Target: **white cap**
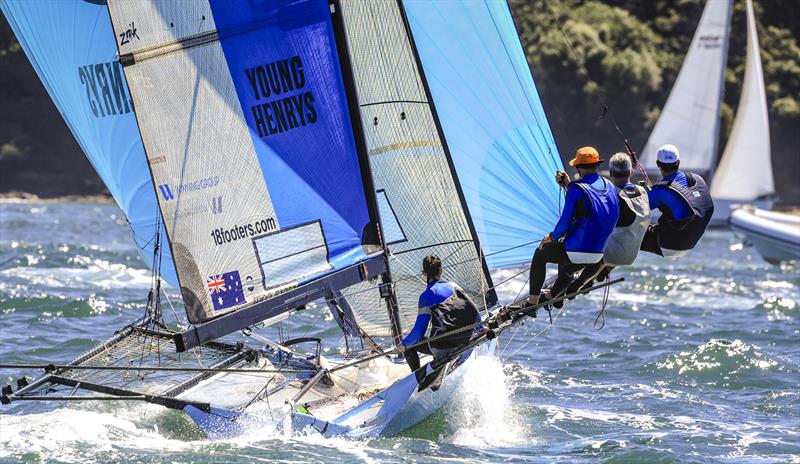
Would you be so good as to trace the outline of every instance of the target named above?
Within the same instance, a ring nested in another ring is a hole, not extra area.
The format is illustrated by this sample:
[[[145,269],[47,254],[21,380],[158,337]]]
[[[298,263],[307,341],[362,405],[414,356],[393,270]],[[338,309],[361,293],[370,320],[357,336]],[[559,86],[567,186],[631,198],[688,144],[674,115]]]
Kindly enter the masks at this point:
[[[678,162],[680,158],[678,148],[671,144],[665,144],[658,149],[657,156],[657,161],[666,164],[672,164]]]

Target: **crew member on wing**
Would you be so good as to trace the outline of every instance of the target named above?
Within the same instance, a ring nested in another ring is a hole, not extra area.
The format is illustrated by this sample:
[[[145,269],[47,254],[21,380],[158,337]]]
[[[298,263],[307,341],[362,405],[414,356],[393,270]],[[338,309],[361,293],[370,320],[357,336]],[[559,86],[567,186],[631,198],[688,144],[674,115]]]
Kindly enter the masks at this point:
[[[669,144],[660,147],[657,154],[657,164],[661,171],[663,179],[652,187],[648,195],[651,209],[660,209],[662,214],[657,224],[649,226],[641,245],[641,250],[672,258],[683,256],[693,249],[704,233],[713,214],[714,206],[706,183],[699,175],[679,170],[680,156],[676,146]]]
[[[601,161],[598,151],[592,147],[583,147],[578,150],[573,160],[568,163],[577,168],[580,180],[570,183],[566,173],[560,171],[556,173],[556,181],[567,190],[564,208],[560,218],[553,231],[544,237],[532,258],[528,304],[535,305],[539,303],[540,295],[546,272],[546,263],[557,263],[559,267],[559,275],[550,292],[550,299],[559,296],[571,282],[573,274],[589,264],[594,264],[600,261],[611,233],[619,216],[618,196],[611,182],[596,173]]]
[[[406,350],[405,348],[421,341],[424,337],[429,325],[432,325],[430,336],[432,338],[445,333],[474,323],[479,320],[478,309],[465,292],[457,285],[442,279],[442,262],[438,256],[432,255],[423,259],[423,271],[427,278],[427,287],[419,297],[419,310],[414,327],[404,339],[398,350],[403,353],[408,364],[412,371],[417,371],[420,366],[419,353],[433,354],[434,361],[445,358],[456,349],[469,341],[473,331],[468,330]],[[421,380],[425,373],[419,370],[417,378]]]
[[[637,256],[645,234],[650,224],[651,215],[647,190],[643,187],[635,185],[630,181],[632,174],[632,165],[630,157],[625,153],[616,153],[609,159],[609,169],[611,180],[616,189],[619,200],[620,215],[607,244],[602,260],[595,264],[587,266],[576,280],[569,287],[566,293],[573,293],[579,290],[582,286],[590,284],[595,277],[602,281],[614,267],[633,264]],[[557,302],[556,307],[561,307]]]

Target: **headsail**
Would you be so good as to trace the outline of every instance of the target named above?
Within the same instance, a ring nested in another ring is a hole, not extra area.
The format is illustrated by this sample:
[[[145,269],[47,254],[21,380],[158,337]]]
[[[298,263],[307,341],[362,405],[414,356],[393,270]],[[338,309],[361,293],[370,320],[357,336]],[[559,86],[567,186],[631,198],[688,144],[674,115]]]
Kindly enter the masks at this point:
[[[714,171],[718,142],[720,114],[732,8],[732,0],[708,0],[686,57],[668,99],[641,155],[642,165],[649,169],[655,169],[656,152],[661,145],[669,143],[678,145],[681,153],[681,168],[708,176]]]
[[[563,167],[508,6],[505,2],[489,1],[432,2],[423,0],[406,0],[404,4],[420,57],[465,197],[490,268],[516,266],[528,263],[536,246],[535,241],[550,231],[560,214],[559,189],[553,180],[554,172]]]
[[[438,254],[445,265],[445,278],[457,282],[482,305],[483,295],[490,285],[480,255],[475,234],[459,189],[459,185],[436,116],[401,5],[397,0],[360,1],[346,0],[335,3],[341,14],[349,59],[377,196],[384,239],[390,251],[390,265],[400,308],[401,329],[410,330],[417,312],[418,297],[426,285],[420,266],[425,255]],[[347,293],[357,323],[368,335],[390,335],[390,321],[387,313],[374,310],[381,303],[378,291],[357,287]],[[494,293],[489,291],[489,304],[494,304]]]
[[[713,198],[732,200],[754,200],[774,193],[774,184],[771,159],[768,112],[760,52],[752,0],[747,0],[747,49],[744,80],[740,99],[734,123],[715,177],[710,187]],[[740,175],[744,171],[748,175]]]
[[[370,219],[343,88],[327,2],[322,0],[265,2],[200,0],[189,3],[166,0],[150,2],[108,1],[147,156],[156,183],[189,320],[197,324],[281,294],[297,286],[365,260],[376,248],[368,243]]]
[[[128,220],[137,247],[148,266],[153,263],[153,248],[158,241],[154,239],[159,228],[160,215],[150,174],[133,111],[133,104],[125,77],[117,56],[114,33],[104,4],[82,0],[58,0],[18,1],[0,0],[2,10],[27,56],[77,141]],[[161,247],[161,275],[172,284],[178,286],[169,248]]]

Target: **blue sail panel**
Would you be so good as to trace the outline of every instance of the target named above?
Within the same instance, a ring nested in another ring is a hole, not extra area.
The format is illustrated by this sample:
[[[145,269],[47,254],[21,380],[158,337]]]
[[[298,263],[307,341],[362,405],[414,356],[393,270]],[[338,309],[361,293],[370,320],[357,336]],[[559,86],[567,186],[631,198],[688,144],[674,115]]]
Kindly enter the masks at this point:
[[[59,111],[86,155],[129,221],[134,240],[147,265],[152,264],[159,211],[147,162],[134,115],[132,102],[123,71],[118,59],[113,29],[104,3],[81,0],[56,0],[14,1],[0,0],[0,5],[18,40]],[[169,247],[162,246],[161,275],[174,286],[178,284]],[[167,244],[162,228],[162,244]]]
[[[370,219],[327,1],[321,0],[292,1],[200,0],[186,4],[167,0],[145,2],[108,1],[108,7],[131,92],[144,148],[150,163],[189,321],[200,324],[230,313],[271,300],[301,285],[367,259],[367,253],[379,250],[363,238]]]
[[[433,2],[425,0],[405,0],[404,4],[411,30],[458,176],[489,267],[493,269],[520,265],[529,261],[537,244],[530,244],[552,230],[560,211],[560,190],[554,182],[554,173],[563,167],[508,6],[504,1],[461,1]]]
[[[323,0],[255,2],[244,0],[211,0],[210,4],[224,54],[277,217],[282,228],[289,228],[320,219],[329,251],[331,264],[337,269],[365,258],[361,246],[363,232],[369,221],[362,178],[334,40],[328,2]],[[243,33],[235,32],[254,24],[268,25]]]

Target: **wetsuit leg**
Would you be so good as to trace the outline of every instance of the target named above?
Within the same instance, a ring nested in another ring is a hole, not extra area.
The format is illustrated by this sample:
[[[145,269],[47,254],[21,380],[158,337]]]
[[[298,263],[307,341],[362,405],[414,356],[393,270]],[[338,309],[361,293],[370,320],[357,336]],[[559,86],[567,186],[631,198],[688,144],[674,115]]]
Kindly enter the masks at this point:
[[[419,353],[427,354],[431,354],[431,347],[427,343],[416,348],[405,350],[404,355],[405,359],[411,370],[412,371],[416,371],[420,366],[420,360]]]
[[[570,262],[566,263],[559,263],[559,272],[556,280],[553,284],[550,290],[550,294],[551,298],[555,298],[561,295],[568,287],[572,281],[575,273],[587,267],[585,264],[576,264]]]
[[[570,294],[578,291],[587,284],[592,282],[596,278],[605,271],[606,268],[614,268],[611,266],[606,266],[603,260],[595,264],[591,264],[584,267],[579,277],[570,283],[567,289],[567,293]]]
[[[658,224],[651,224],[648,228],[645,234],[641,245],[639,250],[645,251],[659,255],[663,257],[663,253],[660,246],[658,242]]]
[[[546,263],[571,264],[568,256],[566,253],[563,243],[556,241],[552,241],[537,249],[533,256],[531,265],[530,278],[530,295],[540,295],[546,274]]]

